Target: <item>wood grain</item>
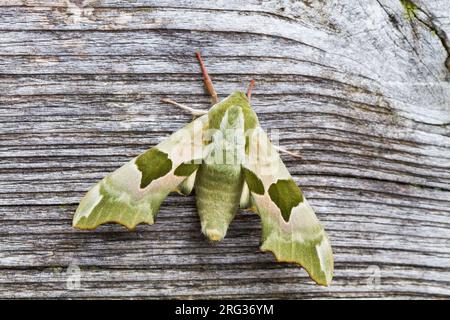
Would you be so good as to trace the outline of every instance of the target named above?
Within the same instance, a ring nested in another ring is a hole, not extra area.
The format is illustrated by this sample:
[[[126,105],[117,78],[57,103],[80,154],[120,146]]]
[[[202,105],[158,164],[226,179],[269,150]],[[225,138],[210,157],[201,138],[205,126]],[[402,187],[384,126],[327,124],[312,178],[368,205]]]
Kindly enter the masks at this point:
[[[60,0],[56,1],[10,0],[0,1],[0,298],[388,298],[450,298],[450,64],[449,53],[450,14],[445,0],[414,0],[415,9],[409,13],[400,0],[342,1],[174,1]],[[225,240],[214,246],[202,237],[193,197],[169,196],[162,206],[155,226],[139,226],[135,232],[128,232],[118,225],[106,225],[93,232],[80,232],[71,228],[71,218],[80,198],[94,182],[190,121],[191,117],[159,102],[166,96],[193,107],[207,109],[209,105],[193,52],[200,48],[221,98],[237,89],[245,89],[250,79],[257,80],[252,102],[264,129],[280,136],[279,145],[302,154],[302,160],[282,157],[327,229],[334,247],[336,269],[334,282],[328,288],[316,286],[303,270],[288,264],[276,264],[272,256],[259,251],[260,226],[258,216],[242,212],[232,224]],[[81,284],[75,288],[67,281],[79,267]]]

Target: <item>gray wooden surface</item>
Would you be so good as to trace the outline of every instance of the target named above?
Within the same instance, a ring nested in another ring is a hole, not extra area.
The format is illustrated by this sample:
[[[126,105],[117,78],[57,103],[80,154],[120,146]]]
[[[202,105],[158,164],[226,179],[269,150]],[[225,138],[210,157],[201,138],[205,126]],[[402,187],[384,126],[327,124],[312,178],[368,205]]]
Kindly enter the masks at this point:
[[[450,12],[447,0],[409,1],[389,0],[289,1],[285,0],[173,1],[1,0],[0,13],[0,298],[76,297],[221,298],[450,298]],[[236,89],[244,89],[251,78],[257,80],[252,102],[264,129],[279,129],[282,146],[302,154],[303,160],[282,157],[328,231],[335,251],[335,279],[330,287],[316,286],[301,269],[289,264],[276,264],[271,254],[259,252],[260,225],[256,215],[241,212],[232,224],[225,241],[213,246],[202,237],[193,197],[170,196],[163,204],[156,224],[128,232],[119,225],[106,225],[91,233],[72,229],[71,218],[79,200],[93,183],[188,122],[191,117],[159,102],[165,96],[198,108],[208,108],[209,100],[204,91],[193,51],[199,48],[202,52],[221,98]]]

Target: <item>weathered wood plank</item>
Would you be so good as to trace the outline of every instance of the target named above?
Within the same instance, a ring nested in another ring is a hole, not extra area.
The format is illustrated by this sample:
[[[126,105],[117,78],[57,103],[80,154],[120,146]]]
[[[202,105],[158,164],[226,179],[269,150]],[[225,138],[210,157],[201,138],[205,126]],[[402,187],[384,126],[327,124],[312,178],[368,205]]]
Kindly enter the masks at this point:
[[[450,298],[450,70],[449,49],[450,15],[444,0],[415,0],[409,12],[398,0],[305,2],[263,1],[90,1],[62,1],[9,0],[0,2],[0,298],[76,297],[173,298]],[[71,228],[71,217],[79,200],[91,184],[191,120],[189,116],[158,102],[166,96],[198,108],[207,108],[209,101],[204,92],[193,51],[201,48],[221,97],[236,89],[244,89],[252,77],[258,83],[252,100],[263,127],[280,134],[280,144],[303,155],[301,160],[283,156],[290,171],[307,196],[332,238],[336,262],[336,276],[331,288],[316,287],[303,270],[287,264],[275,264],[271,255],[258,252],[260,229],[257,215],[239,213],[223,243],[212,246],[201,235],[193,197],[170,196],[164,203],[155,226],[140,226],[132,233],[116,225],[103,226],[94,232],[80,232]],[[72,275],[70,265],[80,267],[81,284],[75,288],[67,281]]]

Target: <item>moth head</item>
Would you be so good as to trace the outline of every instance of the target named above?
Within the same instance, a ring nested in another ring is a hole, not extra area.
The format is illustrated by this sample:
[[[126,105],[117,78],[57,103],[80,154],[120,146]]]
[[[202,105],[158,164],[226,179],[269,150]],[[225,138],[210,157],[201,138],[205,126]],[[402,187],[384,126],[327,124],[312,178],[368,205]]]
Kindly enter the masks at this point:
[[[239,117],[239,113],[242,113],[244,125],[244,130],[252,129],[259,125],[257,115],[253,110],[247,97],[242,91],[236,91],[223,100],[214,105],[208,112],[209,122],[209,128],[214,129],[221,129],[221,125],[225,115],[228,110],[228,119],[238,121]]]
[[[228,108],[223,117],[221,123],[221,130],[226,129],[243,129],[244,125],[244,118],[243,114],[242,109],[240,106],[236,105],[232,105],[232,106]]]

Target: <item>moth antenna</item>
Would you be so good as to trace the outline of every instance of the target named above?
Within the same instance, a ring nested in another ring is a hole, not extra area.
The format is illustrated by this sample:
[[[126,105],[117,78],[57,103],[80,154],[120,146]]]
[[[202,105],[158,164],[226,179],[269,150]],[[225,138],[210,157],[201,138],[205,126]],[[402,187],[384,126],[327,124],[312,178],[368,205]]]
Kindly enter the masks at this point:
[[[284,148],[279,146],[273,145],[273,146],[277,151],[288,154],[296,158],[302,158],[299,154],[288,150]]]
[[[213,104],[216,104],[218,101],[218,97],[213,85],[212,81],[207,71],[203,60],[199,51],[196,51],[196,56],[200,64],[201,69],[203,77],[204,84],[207,90],[211,96],[213,101]]]
[[[161,102],[167,103],[175,106],[181,109],[185,110],[189,112],[194,116],[201,116],[207,113],[207,111],[192,108],[187,106],[183,104],[178,103],[170,99],[161,99]]]
[[[248,87],[247,93],[247,97],[250,102],[251,99],[252,91],[254,87],[255,83],[255,80],[251,79],[250,82],[250,83]]]

